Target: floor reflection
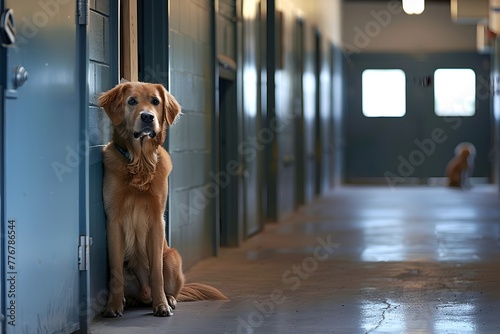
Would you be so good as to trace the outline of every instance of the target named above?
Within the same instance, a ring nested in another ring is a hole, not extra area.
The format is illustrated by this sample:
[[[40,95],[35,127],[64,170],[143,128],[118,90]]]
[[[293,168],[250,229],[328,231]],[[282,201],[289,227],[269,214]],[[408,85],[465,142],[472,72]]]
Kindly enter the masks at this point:
[[[363,301],[360,306],[360,313],[362,321],[361,326],[365,333],[477,333],[478,328],[475,318],[475,305],[471,303],[444,303],[436,304],[434,307],[424,306],[424,300],[418,301],[412,300],[410,303],[408,300],[388,299],[389,300],[369,301]]]
[[[436,306],[436,313],[434,323],[434,333],[449,333],[453,332],[458,333],[477,333],[477,327],[475,321],[475,305],[471,303],[444,303]]]
[[[392,261],[463,261],[468,262],[481,260],[482,256],[490,256],[492,248],[497,249],[500,232],[500,225],[496,222],[483,222],[475,220],[456,220],[452,219],[444,220],[435,218],[427,219],[403,218],[397,219],[392,218],[363,219],[360,223],[360,229],[362,237],[360,260],[367,262]]]

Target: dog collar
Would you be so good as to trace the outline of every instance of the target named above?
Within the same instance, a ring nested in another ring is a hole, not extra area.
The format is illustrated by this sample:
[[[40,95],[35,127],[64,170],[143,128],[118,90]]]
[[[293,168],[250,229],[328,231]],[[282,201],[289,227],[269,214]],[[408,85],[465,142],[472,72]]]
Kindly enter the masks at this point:
[[[119,146],[120,145],[115,144],[116,149],[127,159],[130,161],[130,155],[128,151]]]

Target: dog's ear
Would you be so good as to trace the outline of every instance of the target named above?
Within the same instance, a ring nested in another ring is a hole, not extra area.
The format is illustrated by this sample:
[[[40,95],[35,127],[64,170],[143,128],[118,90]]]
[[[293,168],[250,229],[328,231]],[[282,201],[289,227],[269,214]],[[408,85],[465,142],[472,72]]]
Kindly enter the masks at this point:
[[[103,108],[110,119],[112,124],[116,126],[123,122],[124,116],[124,109],[122,105],[123,104],[124,94],[129,85],[128,83],[119,84],[110,90],[104,93],[100,96],[98,100],[99,106]]]
[[[165,119],[169,125],[172,125],[181,113],[181,107],[177,100],[165,89],[163,85],[158,84],[158,90],[162,93],[163,105],[163,112]]]

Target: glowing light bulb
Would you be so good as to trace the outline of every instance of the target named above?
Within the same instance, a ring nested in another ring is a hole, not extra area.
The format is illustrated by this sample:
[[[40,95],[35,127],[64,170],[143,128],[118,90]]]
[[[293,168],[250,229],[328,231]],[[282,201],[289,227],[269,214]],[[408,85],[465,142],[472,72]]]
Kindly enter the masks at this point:
[[[402,1],[403,9],[407,14],[412,15],[414,14],[417,15],[421,14],[424,10],[425,8],[425,4],[424,0],[404,0]]]

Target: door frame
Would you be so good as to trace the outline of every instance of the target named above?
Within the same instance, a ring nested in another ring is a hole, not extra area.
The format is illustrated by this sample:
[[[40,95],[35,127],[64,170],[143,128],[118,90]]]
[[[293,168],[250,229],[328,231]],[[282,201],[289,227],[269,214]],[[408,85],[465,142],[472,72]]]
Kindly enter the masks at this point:
[[[238,155],[237,147],[239,132],[240,116],[237,110],[237,90],[236,75],[235,71],[228,71],[225,67],[219,66],[219,87],[218,91],[219,103],[219,122],[218,126],[219,134],[218,138],[219,144],[218,159],[219,173],[217,179],[219,186],[219,200],[220,238],[220,245],[225,246],[236,247],[241,244],[243,227],[242,222],[242,190],[241,173],[238,172],[241,167]],[[225,140],[224,145],[221,140]]]
[[[84,147],[85,153],[80,157],[79,172],[79,199],[79,231],[81,243],[80,246],[85,257],[85,265],[80,267],[79,276],[79,303],[80,333],[88,333],[91,320],[91,312],[82,312],[81,310],[88,310],[91,305],[90,300],[90,249],[91,244],[90,239],[90,213],[89,200],[90,196],[89,187],[89,172],[90,144],[88,136],[89,124],[89,88],[87,83],[87,79],[89,71],[89,55],[88,24],[89,10],[87,2],[86,7],[86,13],[81,12],[84,8],[76,8],[79,12],[80,18],[76,23],[77,57],[77,75],[80,84],[78,89],[79,99],[78,103],[80,112],[80,135],[79,146]]]
[[[314,196],[319,196],[322,192],[322,169],[323,163],[322,120],[321,99],[322,101],[321,75],[323,63],[322,46],[322,37],[320,31],[314,28],[314,35],[313,39],[314,47],[314,73],[316,85],[316,89],[314,99],[315,100],[314,107],[314,113],[315,117],[314,122],[314,138],[315,156],[314,160],[315,164],[314,169],[315,169],[314,188]]]
[[[232,19],[227,17],[227,7],[221,14],[221,6],[218,0],[214,2],[213,42],[216,60],[215,73],[215,102],[213,126],[214,136],[213,166],[215,179],[219,191],[216,199],[214,216],[215,226],[214,252],[216,256],[220,246],[233,247],[238,247],[243,239],[243,189],[241,160],[238,151],[238,145],[241,141],[242,112],[239,87],[241,83],[238,65],[240,61],[237,57],[238,44],[241,40],[239,21],[235,20],[238,14],[238,0],[233,0],[234,10]],[[223,32],[229,23],[234,34],[232,41],[220,41],[228,36],[219,36],[217,32]],[[225,138],[225,145],[221,142]]]
[[[269,153],[268,148],[276,144],[275,140],[267,146],[257,142],[256,147],[251,138],[258,138],[258,133],[264,125],[262,121],[261,87],[262,76],[261,69],[262,61],[261,53],[263,48],[260,31],[262,22],[261,4],[254,0],[237,0],[236,10],[238,19],[237,28],[237,83],[238,91],[237,95],[238,109],[242,111],[242,136],[239,149],[242,164],[243,192],[243,238],[246,239],[259,232],[263,229],[264,223],[261,219],[263,202],[259,196],[262,192],[263,169],[262,164],[265,155]],[[247,51],[252,52],[251,63],[255,68],[255,88],[255,100],[255,115],[250,116],[245,113],[247,100],[244,70],[247,59]],[[275,198],[272,194],[275,190],[276,174],[267,173],[267,208],[268,218],[277,207],[270,206],[269,198]],[[243,15],[244,1],[252,1],[256,8],[255,17],[252,22]],[[249,34],[255,41],[256,48],[247,48],[248,43],[246,39],[249,29],[253,30],[253,34]],[[267,0],[267,18],[269,21],[270,7],[274,4],[274,0]],[[249,185],[249,178],[255,178],[256,182],[254,190]],[[267,90],[267,103],[273,103],[273,98]],[[268,80],[270,71],[274,73],[268,61],[267,74]],[[248,172],[249,166],[254,168],[254,174]],[[248,193],[253,190],[257,196],[253,197]],[[267,49],[268,56],[274,53]],[[268,20],[267,28],[270,29],[271,24]],[[253,209],[249,208],[251,202]],[[268,44],[272,38],[268,38]],[[268,119],[272,116],[268,114]]]
[[[295,207],[297,208],[304,204],[306,200],[305,189],[305,172],[306,154],[304,142],[305,121],[304,117],[304,90],[303,85],[305,66],[305,23],[303,18],[296,18],[295,23],[295,40],[294,38],[296,54],[294,58],[296,61],[297,67],[296,77],[294,81],[294,104],[296,119],[296,138],[295,143],[297,164],[296,181],[295,179],[296,188]]]

